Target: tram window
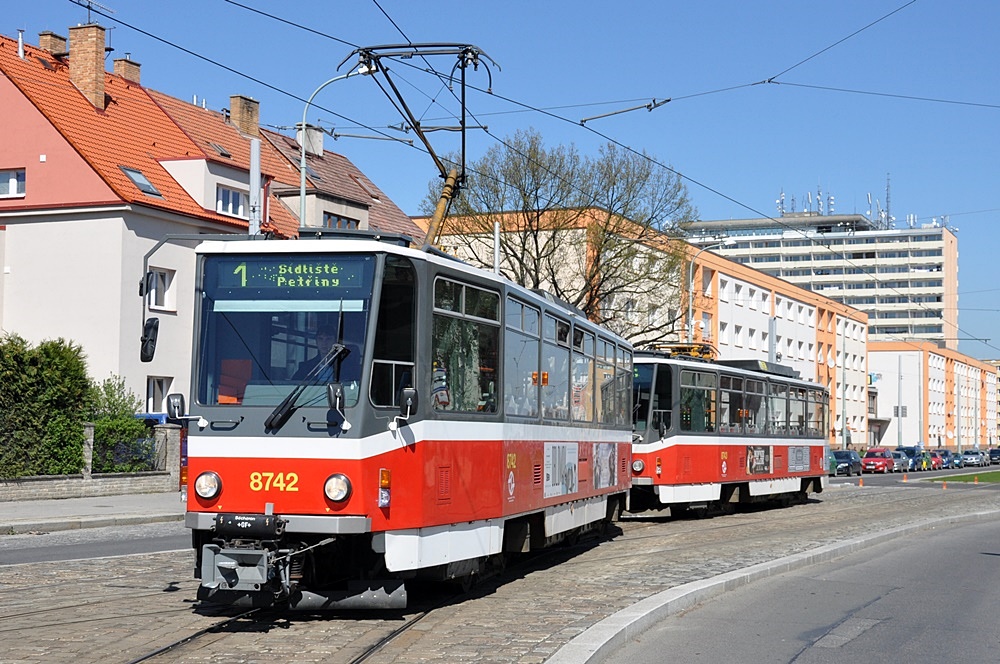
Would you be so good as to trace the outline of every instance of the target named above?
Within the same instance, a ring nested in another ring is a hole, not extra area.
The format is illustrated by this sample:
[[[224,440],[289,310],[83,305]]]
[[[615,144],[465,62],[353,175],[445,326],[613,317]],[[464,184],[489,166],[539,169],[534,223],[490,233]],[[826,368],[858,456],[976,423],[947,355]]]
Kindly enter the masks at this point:
[[[719,417],[721,433],[743,433],[746,419],[748,419],[743,397],[743,378],[728,376],[720,376],[720,406]]]
[[[768,408],[768,432],[772,434],[778,434],[782,435],[786,434],[788,421],[787,385],[771,383],[769,387]]]
[[[657,367],[652,405],[653,409],[651,424],[654,430],[660,431],[661,427],[663,431],[670,431],[673,423],[673,368],[669,365],[662,364]]]
[[[569,420],[569,349],[549,342],[544,342],[542,346],[541,389],[542,417],[546,419],[557,420]]]
[[[538,384],[539,370],[539,311],[513,298],[508,298],[506,304],[505,319],[503,393],[505,401],[505,412],[509,415],[534,417],[538,415],[539,388]]]
[[[594,422],[594,394],[595,362],[593,357],[594,335],[574,328],[574,345],[572,375],[572,413],[574,421],[589,422]],[[589,346],[590,350],[589,355],[584,349]],[[589,339],[589,344],[584,342]]]
[[[327,327],[334,335],[326,341],[343,343],[351,352],[330,366],[330,375],[321,374],[308,384],[299,402],[302,406],[325,403],[323,380],[345,383],[345,406],[355,406],[360,396],[361,369],[376,262],[374,255],[276,254],[236,254],[206,257],[202,265],[202,308],[198,346],[198,402],[207,405],[244,406],[272,406],[280,403],[303,378],[299,375],[303,367],[314,365],[320,352],[318,332]],[[282,271],[303,276],[294,280],[273,278]],[[335,280],[325,275],[333,267],[340,276]]]
[[[681,412],[681,431],[708,432],[715,431],[717,375],[708,372],[696,371],[681,371],[681,392],[680,396]]]
[[[492,321],[499,321],[499,296],[495,293],[469,286],[465,286],[465,300],[464,313],[470,316]]]
[[[615,413],[615,423],[621,425],[627,424],[629,420],[629,413],[631,409],[632,354],[624,348],[618,348],[616,370],[617,383]]]
[[[552,316],[545,315],[543,325],[543,338],[547,341],[553,342],[561,346],[569,346],[570,327],[569,323],[558,319]]]
[[[633,431],[640,436],[644,436],[650,420],[650,412],[653,401],[653,382],[654,364],[640,364],[635,367],[633,382]]]
[[[806,390],[802,388],[791,388],[789,391],[789,435],[801,436],[805,435],[807,419],[807,408],[808,406]]]
[[[615,390],[616,386],[615,359],[615,346],[604,340],[598,340],[596,382],[595,396],[597,400],[596,410],[600,423],[613,424],[616,420]]]
[[[745,382],[744,405],[745,414],[744,429],[745,433],[756,434],[764,433],[767,421],[766,412],[766,383],[758,380],[748,379]]]
[[[809,392],[808,411],[807,415],[808,419],[808,435],[812,437],[822,436],[826,430],[826,414],[827,402],[826,395],[823,391],[810,389]]]
[[[460,313],[462,312],[462,296],[463,288],[462,284],[446,279],[439,279],[435,282],[434,299],[434,307],[437,309]]]
[[[436,411],[497,412],[497,368],[499,344],[499,294],[440,277],[435,283],[435,313],[433,317],[432,352],[433,358],[431,404]],[[497,303],[493,307],[485,304],[492,298]],[[485,315],[492,315],[492,320],[479,320]]]
[[[413,266],[408,260],[396,257],[387,257],[375,333],[370,399],[374,405],[398,407],[398,397],[403,387],[413,387],[415,299],[415,275]]]

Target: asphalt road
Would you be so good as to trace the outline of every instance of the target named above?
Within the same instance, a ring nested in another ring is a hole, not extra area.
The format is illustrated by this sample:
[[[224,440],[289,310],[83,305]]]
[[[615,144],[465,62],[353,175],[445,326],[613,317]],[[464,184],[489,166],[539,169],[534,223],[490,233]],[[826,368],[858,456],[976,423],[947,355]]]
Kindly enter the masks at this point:
[[[730,592],[667,619],[604,661],[608,664],[659,664],[667,660],[679,662],[729,662],[738,654],[739,661],[811,664],[906,662],[910,664],[937,664],[948,661],[977,662],[997,661],[1000,636],[995,622],[1000,613],[1000,521],[946,526],[861,551],[828,563],[783,574]],[[877,508],[868,516],[878,519]]]
[[[103,557],[142,554],[191,549],[190,532],[181,521],[139,525],[81,529],[42,533],[7,535],[0,537],[0,566],[27,563],[76,560]]]

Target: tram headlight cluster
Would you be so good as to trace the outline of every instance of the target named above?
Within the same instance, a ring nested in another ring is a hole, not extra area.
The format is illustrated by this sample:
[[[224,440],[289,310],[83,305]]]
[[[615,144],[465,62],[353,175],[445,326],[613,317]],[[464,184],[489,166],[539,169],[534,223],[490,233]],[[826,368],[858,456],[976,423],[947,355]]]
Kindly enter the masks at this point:
[[[379,485],[377,501],[378,507],[383,508],[389,507],[391,503],[391,471],[385,468],[381,468],[379,474]]]
[[[335,502],[343,502],[350,496],[352,488],[351,483],[347,476],[336,472],[327,479],[324,484],[324,492],[327,498]]]
[[[217,473],[209,471],[200,474],[196,479],[194,483],[194,489],[196,494],[203,499],[212,499],[216,497],[220,494],[222,487],[221,479]]]
[[[645,465],[642,459],[635,459],[632,463],[632,468],[633,472],[637,474],[641,473],[644,469]]]

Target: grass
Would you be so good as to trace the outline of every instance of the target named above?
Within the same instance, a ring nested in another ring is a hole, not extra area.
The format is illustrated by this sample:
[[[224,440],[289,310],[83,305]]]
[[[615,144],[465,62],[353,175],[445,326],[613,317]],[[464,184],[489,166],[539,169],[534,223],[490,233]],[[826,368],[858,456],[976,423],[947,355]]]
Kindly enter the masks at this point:
[[[934,481],[961,482],[972,483],[977,481],[981,483],[1000,483],[1000,471],[985,471],[985,472],[965,474],[961,475],[950,476],[946,478],[938,478]]]

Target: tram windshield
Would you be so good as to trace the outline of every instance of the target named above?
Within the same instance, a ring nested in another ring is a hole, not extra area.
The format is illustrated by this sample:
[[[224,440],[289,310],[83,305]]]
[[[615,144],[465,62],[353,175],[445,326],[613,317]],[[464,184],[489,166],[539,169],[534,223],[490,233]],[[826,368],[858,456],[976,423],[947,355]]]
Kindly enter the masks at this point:
[[[345,406],[355,406],[359,400],[366,332],[371,309],[376,260],[375,255],[343,254],[267,254],[259,255],[211,255],[204,258],[200,328],[198,339],[197,398],[202,405],[253,406],[273,406],[281,402],[296,384],[308,384],[298,401],[298,406],[326,405],[325,384],[335,382],[344,385]],[[336,343],[347,349],[326,366],[316,367]]]

